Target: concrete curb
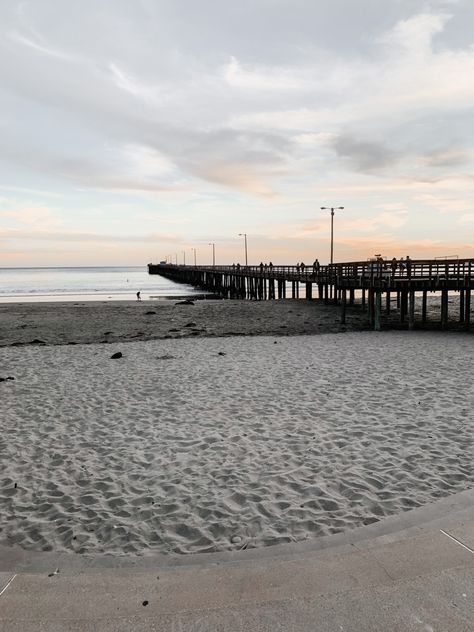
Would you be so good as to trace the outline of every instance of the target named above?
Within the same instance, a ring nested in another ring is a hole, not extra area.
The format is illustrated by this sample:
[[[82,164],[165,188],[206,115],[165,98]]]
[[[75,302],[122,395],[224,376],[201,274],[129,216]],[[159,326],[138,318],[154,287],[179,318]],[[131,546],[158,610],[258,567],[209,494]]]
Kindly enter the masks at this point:
[[[437,531],[474,519],[474,488],[444,498],[434,503],[383,519],[379,522],[352,530],[345,533],[321,537],[298,543],[283,544],[256,549],[180,556],[160,554],[141,556],[131,556],[117,557],[109,555],[82,556],[71,553],[37,552],[26,551],[17,547],[0,546],[0,572],[9,573],[27,572],[31,573],[49,571],[53,568],[61,567],[62,572],[85,572],[102,571],[108,569],[138,572],[158,568],[163,569],[209,567],[220,565],[240,565],[271,562],[277,560],[296,559],[310,555],[330,555],[353,549],[356,544],[358,548],[368,548],[401,540],[405,538]]]

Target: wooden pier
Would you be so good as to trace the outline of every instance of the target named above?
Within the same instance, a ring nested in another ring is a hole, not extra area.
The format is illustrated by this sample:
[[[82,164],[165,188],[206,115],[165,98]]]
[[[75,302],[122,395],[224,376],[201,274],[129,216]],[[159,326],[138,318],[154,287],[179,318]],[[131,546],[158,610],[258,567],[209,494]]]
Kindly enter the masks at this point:
[[[189,284],[225,298],[238,299],[269,300],[289,298],[300,298],[300,289],[307,300],[313,300],[313,288],[317,288],[317,299],[340,306],[342,324],[346,317],[346,306],[354,304],[356,291],[360,297],[361,307],[367,311],[370,325],[376,330],[380,330],[383,311],[390,313],[393,295],[395,297],[401,323],[406,323],[409,329],[415,328],[415,297],[421,294],[421,323],[427,323],[427,293],[440,293],[440,322],[443,329],[448,327],[448,298],[450,293],[457,293],[459,297],[459,322],[465,330],[470,330],[471,314],[471,294],[474,287],[474,259],[451,259],[446,260],[406,260],[393,265],[391,261],[372,261],[339,263],[315,268],[311,266],[266,265],[252,266],[191,266],[167,264],[148,264],[149,274],[158,274],[176,282]]]

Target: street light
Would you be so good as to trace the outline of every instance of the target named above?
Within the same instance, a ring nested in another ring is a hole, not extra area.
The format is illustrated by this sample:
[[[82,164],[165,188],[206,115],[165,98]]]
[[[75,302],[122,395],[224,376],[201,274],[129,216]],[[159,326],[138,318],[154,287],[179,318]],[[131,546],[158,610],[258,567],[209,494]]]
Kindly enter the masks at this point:
[[[177,267],[178,263],[178,256],[176,252],[175,254],[175,264]]]
[[[192,253],[193,251],[194,259],[194,267],[196,267],[196,248],[191,248]]]
[[[333,233],[334,211],[337,210],[342,210],[345,208],[341,206],[342,207],[320,207],[322,211],[323,210],[330,210],[331,212],[331,235],[330,254],[330,264],[333,264]]]
[[[238,235],[244,237],[245,245],[245,262],[246,268],[248,265],[248,260],[247,241],[247,235],[246,233],[242,233]]]
[[[182,251],[183,255],[183,264],[185,267],[186,263],[186,255],[185,251]]]
[[[213,265],[214,268],[215,266],[215,243],[211,242],[208,245],[212,246]]]

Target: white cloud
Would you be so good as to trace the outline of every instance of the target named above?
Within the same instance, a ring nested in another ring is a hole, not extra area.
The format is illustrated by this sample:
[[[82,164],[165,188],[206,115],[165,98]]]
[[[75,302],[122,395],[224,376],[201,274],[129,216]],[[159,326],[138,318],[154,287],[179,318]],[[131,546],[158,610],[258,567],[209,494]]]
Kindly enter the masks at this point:
[[[120,154],[126,163],[126,168],[134,175],[144,178],[166,176],[176,172],[176,167],[166,156],[154,149],[140,144],[132,143],[124,145],[120,150]]]
[[[58,213],[49,207],[41,206],[28,206],[0,211],[0,217],[11,219],[17,224],[28,227],[38,228],[42,230],[46,230],[61,225],[62,221]]]
[[[226,83],[232,87],[256,92],[265,91],[277,91],[300,90],[309,87],[306,78],[298,76],[294,69],[286,68],[276,68],[260,65],[256,65],[250,68],[244,67],[235,57],[231,57],[230,61],[223,68],[223,76]]]

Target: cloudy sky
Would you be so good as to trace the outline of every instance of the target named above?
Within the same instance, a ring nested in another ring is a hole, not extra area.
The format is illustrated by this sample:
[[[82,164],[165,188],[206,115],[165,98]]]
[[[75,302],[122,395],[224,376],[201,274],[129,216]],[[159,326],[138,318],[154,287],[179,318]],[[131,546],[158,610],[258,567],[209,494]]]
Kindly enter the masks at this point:
[[[171,255],[192,260],[191,248],[196,248],[199,264],[211,260],[210,242],[215,242],[217,263],[243,262],[243,240],[238,233],[248,233],[249,262],[295,263],[329,259],[330,214],[320,206],[345,206],[335,217],[335,260],[365,259],[372,255],[426,257],[449,255],[474,256],[474,4],[470,0],[171,0],[0,0],[0,266],[93,265],[139,265]]]

